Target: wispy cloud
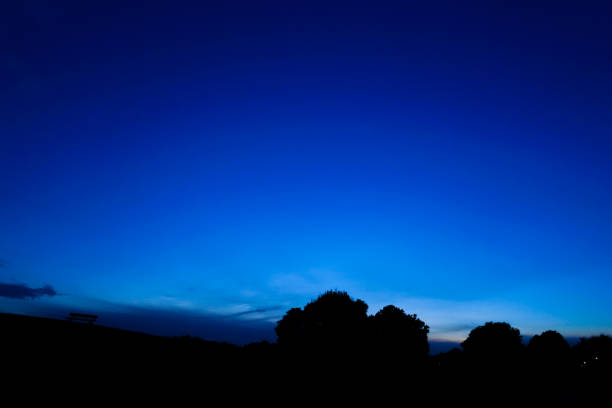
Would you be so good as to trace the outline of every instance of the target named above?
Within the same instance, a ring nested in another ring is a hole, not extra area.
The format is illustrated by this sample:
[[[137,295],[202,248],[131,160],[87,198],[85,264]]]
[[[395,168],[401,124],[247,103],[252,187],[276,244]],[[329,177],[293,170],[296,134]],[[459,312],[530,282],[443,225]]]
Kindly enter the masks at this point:
[[[283,309],[283,306],[277,305],[278,306],[273,306],[261,308],[257,308],[243,311],[228,315],[228,317],[237,317],[249,315],[263,315],[269,312],[273,311],[275,312]]]
[[[40,288],[31,288],[24,284],[0,283],[0,296],[3,297],[17,299],[27,299],[25,298],[35,299],[44,296],[56,296],[57,294],[56,290],[50,285],[46,285]]]
[[[164,295],[131,302],[132,304],[136,306],[153,307],[171,309],[196,309],[197,305],[193,301],[186,299],[179,298],[174,296]]]

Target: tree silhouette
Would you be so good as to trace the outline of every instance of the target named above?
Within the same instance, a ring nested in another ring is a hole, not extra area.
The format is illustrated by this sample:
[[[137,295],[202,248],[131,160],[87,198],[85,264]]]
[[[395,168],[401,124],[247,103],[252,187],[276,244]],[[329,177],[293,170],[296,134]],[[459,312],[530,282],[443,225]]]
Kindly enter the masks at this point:
[[[568,343],[560,333],[552,330],[548,330],[539,335],[535,335],[528,343],[527,350],[530,362],[536,369],[554,372],[558,372],[567,367],[570,361],[570,347]]]
[[[427,356],[429,352],[429,345],[427,336],[430,328],[414,314],[410,315],[406,314],[403,310],[392,305],[388,305],[372,316],[370,318],[369,332],[372,346],[374,346],[374,352],[386,358],[420,360],[424,360]]]
[[[468,337],[461,345],[466,353],[466,357],[473,363],[480,365],[495,366],[500,369],[504,369],[517,364],[522,350],[522,337],[519,330],[510,326],[510,324],[503,322],[488,322],[483,325],[477,327],[471,331]]]
[[[346,292],[338,291],[327,291],[316,299],[307,304],[303,309],[295,308],[289,310],[277,324],[275,329],[278,339],[278,344],[287,347],[301,347],[339,350],[354,347],[362,340],[367,318],[367,304],[361,300],[354,300]]]
[[[304,311],[299,308],[293,308],[286,312],[286,313],[281,320],[277,322],[277,326],[274,328],[277,335],[277,342],[281,345],[296,345],[304,341],[304,333],[306,329]]]
[[[587,338],[581,338],[579,342],[572,348],[579,365],[583,371],[600,372],[608,372],[608,376],[612,368],[612,337],[605,335],[600,335]]]
[[[552,330],[548,330],[538,335],[533,336],[530,340],[528,344],[528,348],[534,351],[543,352],[564,352],[569,351],[570,347],[569,344],[561,334],[556,331]]]

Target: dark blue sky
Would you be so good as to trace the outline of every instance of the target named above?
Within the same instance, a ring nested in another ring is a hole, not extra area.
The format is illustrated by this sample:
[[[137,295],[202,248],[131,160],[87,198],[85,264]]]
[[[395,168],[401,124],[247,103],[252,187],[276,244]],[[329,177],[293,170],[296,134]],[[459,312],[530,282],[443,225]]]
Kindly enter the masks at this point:
[[[612,283],[612,11],[605,3],[463,2],[303,2],[96,2],[27,1],[3,7],[0,131],[0,283],[36,293],[32,297],[0,296],[0,311],[56,315],[75,309],[98,312],[110,324],[127,326],[147,319],[147,329],[170,334],[188,330],[203,337],[244,341],[270,335],[274,322],[290,307],[301,306],[326,289],[343,289],[369,303],[371,314],[390,302],[427,321],[433,338],[461,340],[472,327],[490,320],[505,320],[530,335],[551,328],[570,336],[612,332]]]

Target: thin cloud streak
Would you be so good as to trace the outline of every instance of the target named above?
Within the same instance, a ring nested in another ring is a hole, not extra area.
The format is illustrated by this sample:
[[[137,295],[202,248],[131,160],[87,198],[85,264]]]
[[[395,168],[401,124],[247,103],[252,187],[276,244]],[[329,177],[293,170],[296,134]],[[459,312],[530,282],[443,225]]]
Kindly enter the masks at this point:
[[[20,284],[0,283],[0,297],[3,297],[17,299],[28,299],[26,298],[34,299],[39,298],[43,296],[48,296],[52,297],[57,295],[56,290],[50,285],[46,285],[40,288],[31,288],[24,284]]]
[[[279,305],[275,306],[260,308],[239,312],[225,316],[228,317],[238,317],[253,314],[263,314],[272,311],[276,311],[280,310],[284,307]]]

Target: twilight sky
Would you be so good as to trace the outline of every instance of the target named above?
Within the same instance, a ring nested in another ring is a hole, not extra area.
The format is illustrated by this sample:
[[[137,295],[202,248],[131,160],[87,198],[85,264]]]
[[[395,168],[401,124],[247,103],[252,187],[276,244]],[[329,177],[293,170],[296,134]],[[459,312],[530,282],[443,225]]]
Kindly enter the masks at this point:
[[[0,128],[0,311],[62,317],[70,310],[100,313],[100,323],[173,335],[187,334],[240,343],[274,337],[272,327],[288,308],[304,305],[326,289],[341,289],[367,302],[371,314],[390,303],[416,314],[431,327],[430,339],[463,340],[471,328],[490,320],[507,321],[528,335],[551,328],[569,336],[612,333],[612,10],[601,3],[467,2],[128,2],[28,1],[2,5]]]

